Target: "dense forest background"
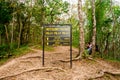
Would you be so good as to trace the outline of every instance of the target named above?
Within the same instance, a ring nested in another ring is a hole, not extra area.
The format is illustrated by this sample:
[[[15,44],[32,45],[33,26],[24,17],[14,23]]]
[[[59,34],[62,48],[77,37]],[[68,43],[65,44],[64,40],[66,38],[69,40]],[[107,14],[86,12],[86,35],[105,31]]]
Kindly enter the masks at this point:
[[[72,24],[73,46],[78,48],[79,46],[79,38],[80,32],[79,25],[78,12],[73,9],[77,8],[77,4],[70,4],[69,1],[55,0],[6,0],[0,0],[0,59],[7,58],[13,55],[12,52],[16,49],[20,48],[27,45],[38,45],[42,46],[42,25],[45,24]],[[98,47],[98,52],[95,54],[99,56],[99,57],[111,59],[120,60],[120,11],[120,6],[116,4],[117,3],[113,0],[95,0],[95,8],[96,28],[96,44]],[[89,43],[87,42],[92,42],[93,30],[93,20],[92,15],[93,17],[92,10],[92,2],[89,0],[84,0],[84,5],[82,6],[83,16],[83,25],[85,37],[85,44]]]

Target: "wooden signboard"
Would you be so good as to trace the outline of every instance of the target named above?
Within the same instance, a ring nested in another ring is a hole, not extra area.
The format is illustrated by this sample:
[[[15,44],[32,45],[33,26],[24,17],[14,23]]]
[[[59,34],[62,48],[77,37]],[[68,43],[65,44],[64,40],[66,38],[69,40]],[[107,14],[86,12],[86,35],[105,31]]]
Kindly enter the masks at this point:
[[[43,67],[44,65],[44,47],[47,46],[70,46],[70,65],[72,68],[72,25],[70,24],[44,24],[43,27],[43,61],[42,59],[43,63]]]
[[[44,28],[44,32],[45,38],[44,36],[45,41],[45,45],[50,46],[69,46],[70,44],[70,29],[71,29],[70,25],[45,25]]]

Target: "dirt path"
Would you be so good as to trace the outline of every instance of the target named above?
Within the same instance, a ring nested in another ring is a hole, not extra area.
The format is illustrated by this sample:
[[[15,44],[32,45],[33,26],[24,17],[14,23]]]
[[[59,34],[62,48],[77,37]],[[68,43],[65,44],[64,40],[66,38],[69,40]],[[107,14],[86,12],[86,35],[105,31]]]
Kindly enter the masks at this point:
[[[102,74],[101,71],[118,72],[120,72],[120,67],[119,62],[117,66],[113,65],[113,62],[112,64],[108,62],[101,59],[98,59],[97,62],[90,60],[86,60],[84,59],[80,61],[73,61],[73,68],[71,69],[68,67],[70,66],[69,62],[62,62],[59,60],[64,60],[69,59],[69,47],[55,47],[55,51],[51,52],[45,52],[45,67],[42,67],[42,52],[41,50],[31,49],[34,50],[34,53],[28,53],[28,54],[18,58],[14,59],[7,63],[1,66],[0,67],[0,80],[88,80],[95,77],[96,76],[98,76]],[[104,76],[96,79],[91,79],[94,80],[120,80],[120,76],[116,76],[108,75],[108,74]],[[78,52],[78,50],[77,49],[73,49],[73,58]]]

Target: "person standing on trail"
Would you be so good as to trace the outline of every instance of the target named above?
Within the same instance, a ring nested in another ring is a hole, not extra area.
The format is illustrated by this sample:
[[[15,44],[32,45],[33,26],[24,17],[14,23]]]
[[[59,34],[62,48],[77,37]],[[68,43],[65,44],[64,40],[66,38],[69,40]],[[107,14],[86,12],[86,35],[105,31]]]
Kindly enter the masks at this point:
[[[92,44],[89,42],[87,45],[87,50],[89,55],[93,54],[92,53]]]

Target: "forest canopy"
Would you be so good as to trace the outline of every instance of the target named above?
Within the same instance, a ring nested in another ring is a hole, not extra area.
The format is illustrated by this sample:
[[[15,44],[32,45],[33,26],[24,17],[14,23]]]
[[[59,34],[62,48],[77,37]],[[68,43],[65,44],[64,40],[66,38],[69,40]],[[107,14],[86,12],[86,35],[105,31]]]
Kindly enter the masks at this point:
[[[72,41],[73,46],[79,48],[79,43],[81,32],[80,34],[79,24],[80,22],[78,18],[79,15],[77,11],[73,10],[76,9],[78,5],[76,4],[71,4],[70,1],[56,0],[23,0],[25,1],[19,0],[0,0],[0,58],[9,57],[9,55],[13,55],[12,51],[25,45],[35,45],[37,44],[42,45],[42,25],[45,24],[64,24],[69,23],[67,24],[72,24],[72,32],[73,38],[72,36],[73,43]],[[120,60],[120,30],[119,32],[120,26],[120,6],[116,4],[117,3],[113,0],[95,0],[95,12],[96,26],[95,45],[97,45],[98,51],[97,55],[107,58]],[[85,0],[84,4],[81,9],[82,9],[83,17],[83,27],[82,25],[84,31],[85,45],[89,42],[92,42],[93,40],[92,38],[94,34],[93,31],[94,31],[93,24],[94,20],[93,19],[93,9],[91,0]]]

